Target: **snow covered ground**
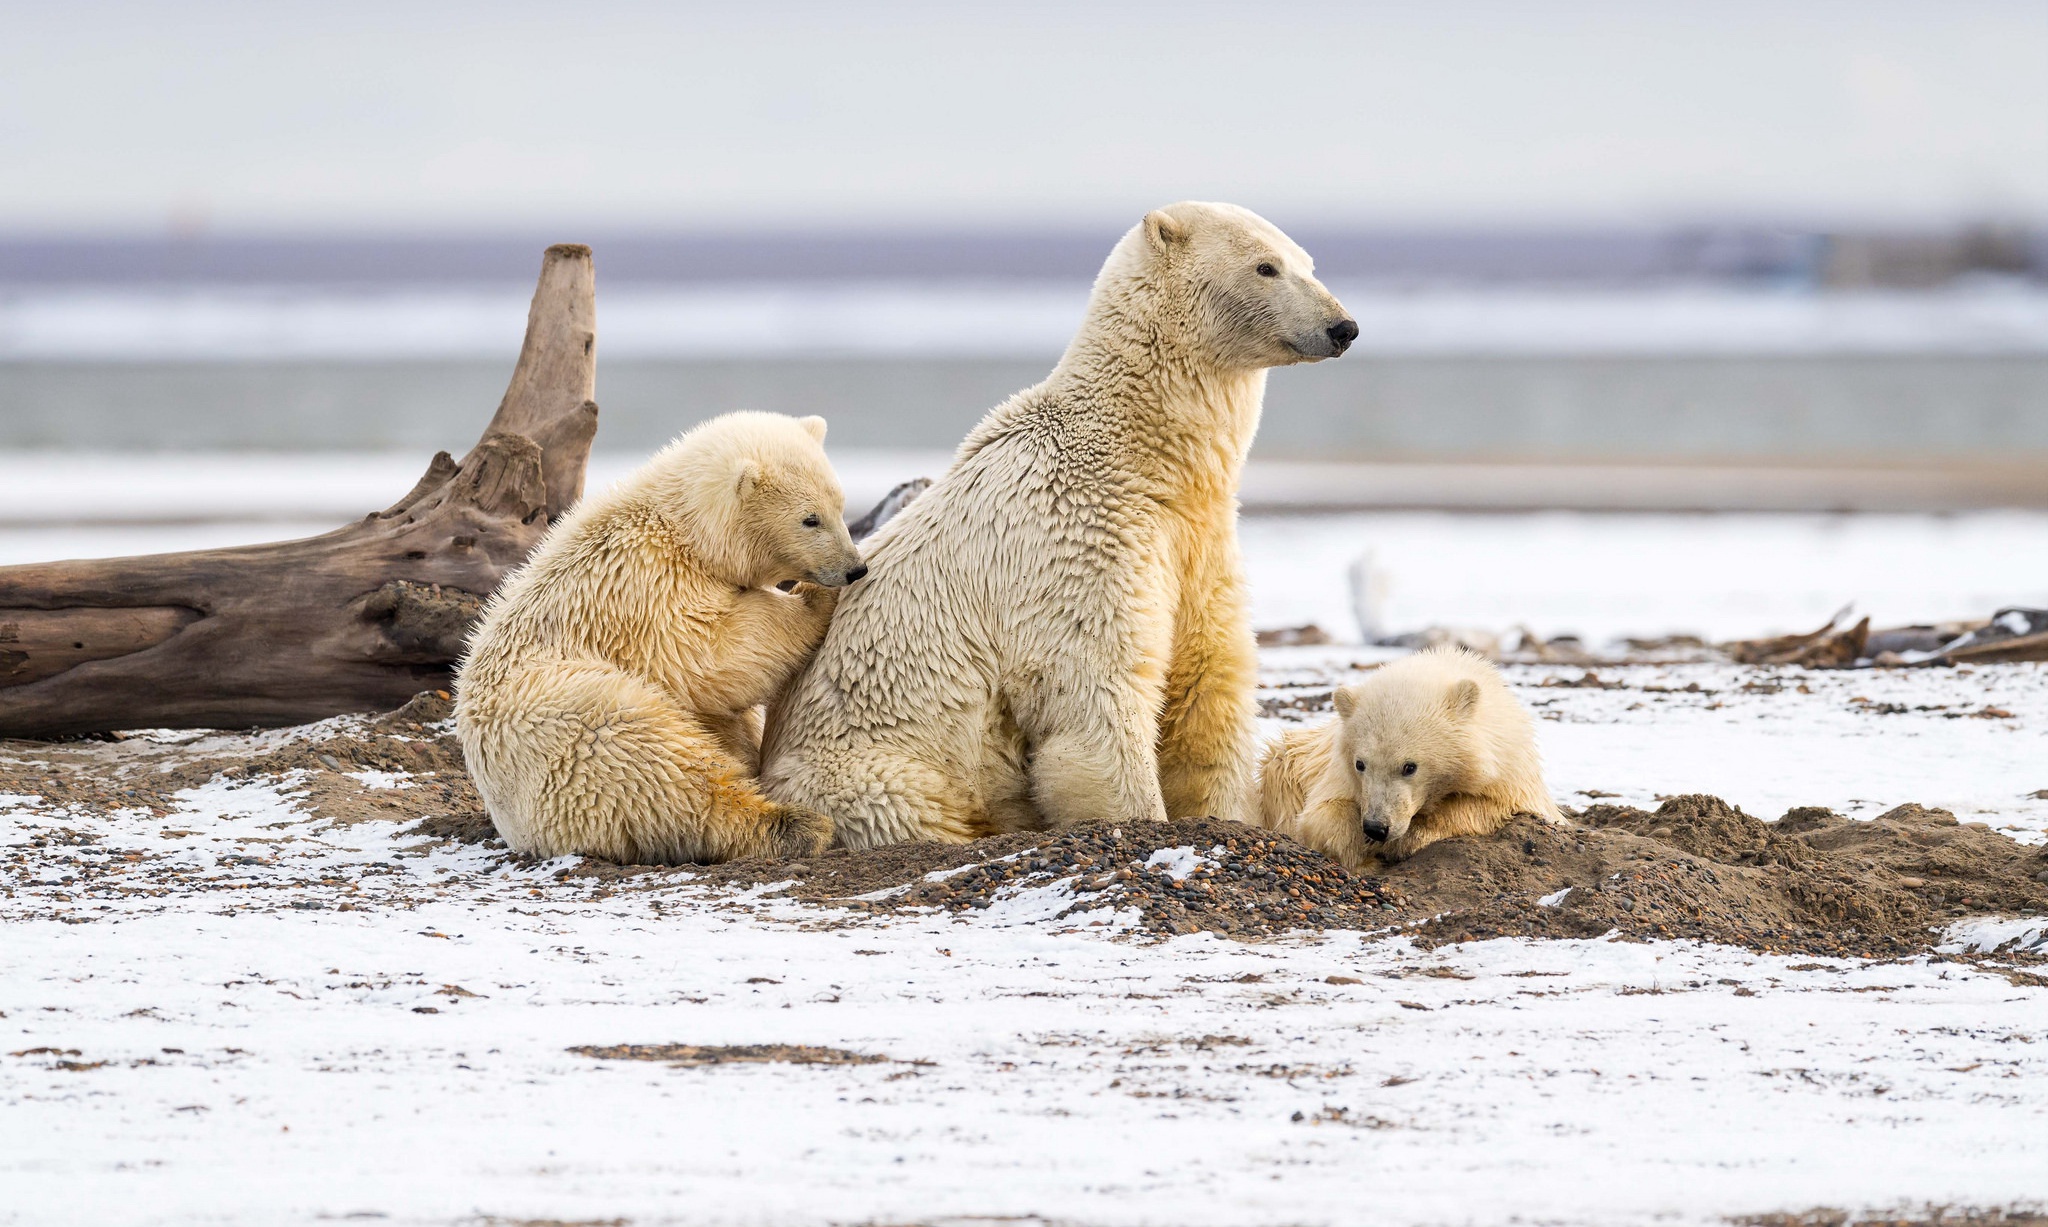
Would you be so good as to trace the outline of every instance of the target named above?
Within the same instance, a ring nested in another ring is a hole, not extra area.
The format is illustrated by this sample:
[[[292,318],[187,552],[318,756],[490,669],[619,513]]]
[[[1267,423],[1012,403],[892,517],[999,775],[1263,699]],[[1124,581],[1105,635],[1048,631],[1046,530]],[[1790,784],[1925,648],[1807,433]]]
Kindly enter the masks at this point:
[[[1942,515],[1852,515],[1376,512],[1344,515],[1247,517],[1240,530],[1258,627],[1315,623],[1342,639],[1358,638],[1348,568],[1369,552],[1379,630],[1395,633],[1436,625],[1507,632],[1520,625],[1546,637],[1571,633],[1597,644],[1620,636],[1698,635],[1717,640],[1815,629],[1848,603],[1879,626],[1987,616],[2003,605],[2048,606],[2048,513],[1994,512]]]
[[[1957,963],[1815,961],[1679,943],[1502,940],[1420,952],[1403,939],[1340,933],[1250,945],[1204,935],[1145,942],[1112,913],[1066,919],[1030,895],[966,919],[857,917],[668,879],[642,890],[413,838],[395,821],[328,822],[294,808],[291,781],[217,781],[182,792],[172,813],[75,814],[24,796],[0,799],[0,1223],[270,1224],[359,1218],[396,1223],[852,1224],[1029,1221],[1087,1224],[1685,1223],[1816,1206],[2000,1205],[2048,1199],[2048,989]],[[1314,622],[1350,634],[1347,564],[1372,549],[1388,625],[1460,624],[1604,636],[1691,630],[1718,636],[1809,628],[1850,598],[1885,620],[1986,614],[1999,603],[2048,601],[2048,517],[1444,516],[1386,514],[1247,522],[1245,540],[1260,625]],[[1806,803],[1866,816],[1914,800],[2038,843],[2048,831],[2048,665],[1831,673],[1672,663],[1599,669],[1596,687],[1574,666],[1514,666],[1510,677],[1536,713],[1554,791],[1568,804],[1711,791],[1765,818]],[[866,1064],[681,1066],[580,1056],[574,1047],[664,1043],[820,1045],[888,1059]],[[62,533],[100,553],[169,548],[247,523],[105,524],[0,529],[0,562],[47,556]],[[1261,694],[1280,699],[1323,691],[1384,649],[1266,649]],[[2039,940],[2041,917],[2021,917],[1972,932]]]
[[[0,909],[0,1223],[579,1222],[785,1224],[1028,1221],[1098,1224],[1686,1223],[1811,1206],[2001,1205],[2048,1196],[2048,990],[1960,964],[1818,961],[1675,943],[1493,941],[1421,953],[1405,940],[1338,933],[1248,945],[1204,935],[1144,942],[1108,911],[1061,920],[1031,893],[971,917],[867,918],[665,879],[650,887],[598,882],[406,836],[396,821],[326,822],[293,809],[291,781],[215,781],[182,792],[173,811],[93,817],[0,799]],[[1605,671],[1622,689],[1567,686],[1582,670],[1523,666],[1510,671],[1540,725],[1558,795],[1716,791],[1768,817],[1792,802],[1868,810],[1917,799],[2038,841],[2047,819],[2047,666],[1837,675],[1674,664]],[[817,1045],[887,1059],[862,1065],[734,1064],[695,1068],[578,1055],[576,1047],[667,1043]],[[1262,693],[1280,698],[1339,679],[1374,650],[1307,647],[1266,652]],[[1871,707],[1904,698],[1941,710],[1872,715]]]

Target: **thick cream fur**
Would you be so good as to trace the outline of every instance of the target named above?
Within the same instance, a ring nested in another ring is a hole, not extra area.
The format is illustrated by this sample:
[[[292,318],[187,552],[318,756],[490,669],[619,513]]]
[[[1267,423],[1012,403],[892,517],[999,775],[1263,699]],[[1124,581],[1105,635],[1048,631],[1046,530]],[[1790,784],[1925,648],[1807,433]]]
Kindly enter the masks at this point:
[[[871,541],[874,576],[842,601],[822,647],[769,717],[762,786],[776,800],[831,814],[841,843],[858,848],[905,840],[962,841],[993,832],[1061,826],[1086,820],[1253,815],[1253,653],[1236,532],[1238,476],[1258,423],[1266,368],[1335,354],[1328,330],[1347,316],[1314,276],[1308,255],[1274,227],[1237,206],[1189,203],[1151,213],[1119,242],[1100,273],[1079,332],[1050,377],[991,411],[965,441],[947,473]]]
[[[760,854],[808,854],[830,843],[830,822],[821,815],[772,804],[756,788],[761,705],[784,684],[824,634],[840,586],[860,560],[843,523],[843,494],[823,452],[824,420],[741,412],[711,420],[685,434],[608,492],[585,498],[552,528],[525,566],[502,584],[473,635],[457,679],[456,720],[469,770],[501,835],[514,849],[543,856],[581,854],[634,863],[707,862]],[[804,580],[788,593],[775,585]]]
[[[1372,858],[1395,862],[1442,838],[1491,834],[1519,812],[1562,821],[1544,783],[1533,722],[1488,660],[1459,648],[1441,648],[1391,662],[1335,694],[1339,717],[1312,728],[1291,730],[1267,750],[1260,767],[1260,821],[1356,869]],[[1364,830],[1369,821],[1385,825],[1386,839],[1374,841]],[[1402,774],[1407,763],[1416,764],[1414,775]]]

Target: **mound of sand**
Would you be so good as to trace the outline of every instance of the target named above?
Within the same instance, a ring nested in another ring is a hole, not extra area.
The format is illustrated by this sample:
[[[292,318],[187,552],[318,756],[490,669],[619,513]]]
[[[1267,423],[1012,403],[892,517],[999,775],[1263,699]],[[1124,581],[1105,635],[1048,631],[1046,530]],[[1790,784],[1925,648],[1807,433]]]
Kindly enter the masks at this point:
[[[1926,951],[1941,927],[1968,914],[2048,912],[2048,850],[2025,847],[1980,824],[1960,824],[1951,813],[1907,804],[1868,822],[1844,818],[1826,809],[1796,808],[1775,824],[1765,823],[1713,796],[1673,797],[1654,811],[1594,805],[1565,828],[1519,820],[1497,839],[1440,844],[1392,871],[1393,880],[1418,879],[1416,894],[1442,910],[1421,928],[1428,941],[1452,941],[1503,935],[1592,936],[1614,930],[1633,937],[1683,937],[1766,950],[1876,958]]]
[[[1060,834],[1015,835],[964,845],[904,845],[864,852],[835,851],[795,864],[743,862],[696,871],[701,877],[737,884],[783,883],[789,897],[878,913],[930,907],[963,914],[1060,883],[1074,899],[1066,914],[1113,907],[1135,909],[1142,928],[1165,935],[1207,931],[1240,939],[1302,929],[1405,930],[1427,945],[1504,936],[1690,938],[1765,951],[1884,958],[1928,951],[1945,925],[1968,914],[2048,912],[2048,849],[2027,848],[1978,824],[1959,824],[1950,813],[1908,805],[1867,822],[1818,809],[1795,809],[1777,824],[1767,824],[1712,796],[1683,796],[1650,811],[1599,805],[1562,827],[1522,818],[1492,839],[1443,842],[1379,873],[1354,875],[1282,835],[1215,820],[1090,825]]]
[[[622,866],[588,861],[564,873],[642,887],[680,879],[711,886],[773,886],[775,893],[842,914],[986,911],[1038,891],[1038,915],[1076,916],[1116,909],[1152,935],[1210,932],[1244,940],[1303,930],[1404,931],[1427,945],[1503,936],[1689,938],[1776,952],[1881,958],[1927,952],[1947,924],[1970,914],[2048,914],[2048,848],[2031,848],[1945,812],[1907,804],[1867,822],[1805,807],[1767,824],[1713,796],[1674,797],[1653,811],[1596,804],[1558,827],[1523,818],[1488,840],[1442,842],[1383,872],[1355,875],[1283,835],[1215,820],[1093,824],[1067,831],[1004,836],[964,845],[908,844],[861,852],[836,850],[795,863],[752,861],[707,867]],[[462,767],[445,693],[432,692],[385,716],[264,734],[215,735],[183,741],[7,743],[0,747],[0,790],[98,812],[169,807],[171,794],[218,778],[290,777],[302,807],[338,821],[413,820],[423,836],[489,845],[499,841]],[[364,772],[404,774],[413,786],[400,790],[369,787]]]

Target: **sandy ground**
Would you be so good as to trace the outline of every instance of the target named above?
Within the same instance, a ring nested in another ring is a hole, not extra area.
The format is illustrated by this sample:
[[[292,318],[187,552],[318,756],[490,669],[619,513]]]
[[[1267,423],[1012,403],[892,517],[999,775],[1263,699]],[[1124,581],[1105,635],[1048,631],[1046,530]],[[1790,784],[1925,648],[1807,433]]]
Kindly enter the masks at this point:
[[[1803,881],[1797,872],[1648,848],[1663,796],[1708,791],[1767,819],[1802,805],[1870,819],[1907,803],[1946,809],[2029,871],[2048,827],[2048,666],[1837,674],[1676,663],[1610,669],[1516,666],[1511,679],[1538,712],[1555,791],[1568,806],[1640,806],[1652,825],[1576,837],[1615,862],[1590,883],[1562,846],[1533,868],[1507,843],[1348,883],[1309,856],[1193,828],[904,862],[859,907],[823,902],[844,862],[696,875],[517,861],[482,835],[430,701],[396,716],[252,735],[176,735],[0,749],[0,1222],[278,1223],[359,1217],[394,1222],[1299,1224],[1709,1221],[1828,1207],[1925,1217],[1928,1207],[2037,1207],[2048,1191],[2048,1010],[2041,909],[1989,913],[1967,884],[1867,868],[1927,906],[1924,949],[1898,957],[1828,957],[1776,938],[1741,945],[1658,939],[1635,921],[1586,935],[1453,941],[1418,924],[1469,872],[1512,873],[1497,914],[1572,916],[1573,894],[1675,910],[1652,886],[1677,865]],[[1313,714],[1328,687],[1380,652],[1301,647],[1264,653],[1266,727]],[[1312,905],[1306,920],[1225,935],[1196,928],[1231,907]]]

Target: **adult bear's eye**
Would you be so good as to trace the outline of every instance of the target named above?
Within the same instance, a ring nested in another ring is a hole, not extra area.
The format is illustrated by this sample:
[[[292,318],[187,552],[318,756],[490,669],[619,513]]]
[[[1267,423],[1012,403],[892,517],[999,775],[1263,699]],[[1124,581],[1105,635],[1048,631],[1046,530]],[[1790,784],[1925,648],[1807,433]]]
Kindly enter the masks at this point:
[[[803,526],[809,528],[815,528],[820,526],[821,522],[820,518],[816,515],[809,515],[804,518],[802,522]]]
[[[1257,266],[1256,271],[1261,277],[1276,277],[1278,274],[1278,270],[1273,264],[1266,262],[1262,262]]]
[[[1418,771],[1418,765],[1414,762],[1410,761],[1403,764],[1401,771],[1402,776],[1413,776]]]
[[[1366,769],[1366,765],[1363,760],[1355,760],[1354,765],[1355,769],[1362,774]]]

